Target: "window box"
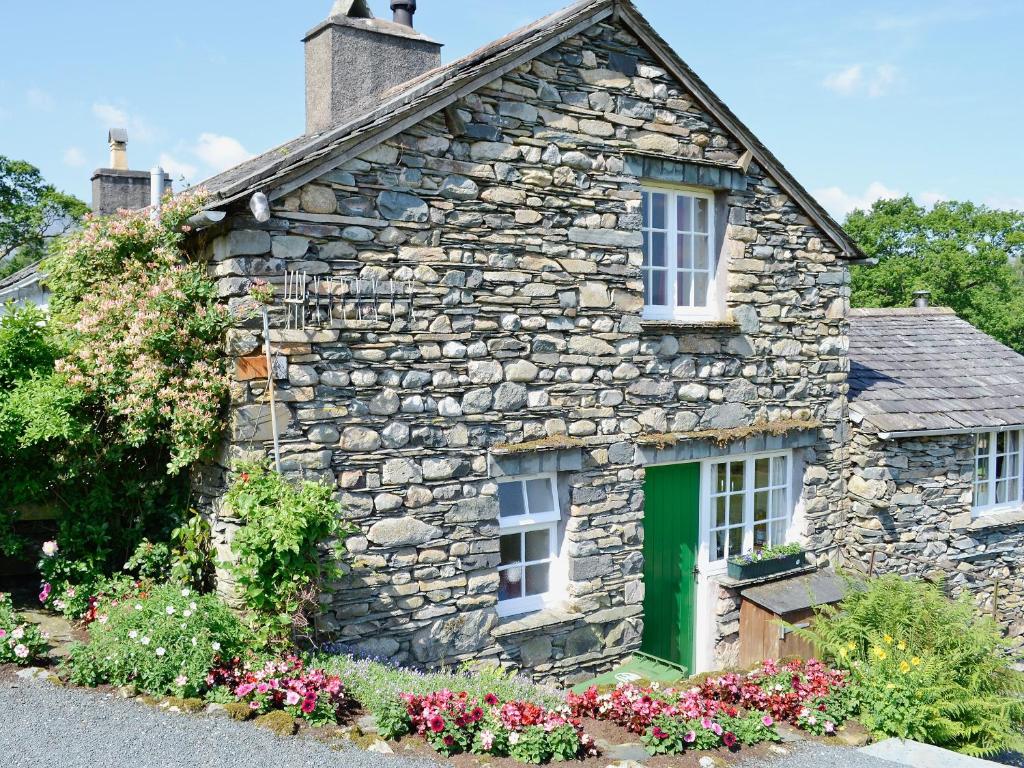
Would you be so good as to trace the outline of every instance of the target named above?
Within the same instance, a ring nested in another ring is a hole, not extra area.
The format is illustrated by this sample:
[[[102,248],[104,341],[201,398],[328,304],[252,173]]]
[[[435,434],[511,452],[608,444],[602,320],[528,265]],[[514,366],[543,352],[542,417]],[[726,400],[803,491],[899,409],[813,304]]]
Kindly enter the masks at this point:
[[[758,555],[733,558],[728,561],[728,576],[737,581],[762,578],[804,568],[807,564],[806,555],[804,551],[781,553],[773,557],[770,550],[766,550],[769,554],[762,559],[755,559]]]

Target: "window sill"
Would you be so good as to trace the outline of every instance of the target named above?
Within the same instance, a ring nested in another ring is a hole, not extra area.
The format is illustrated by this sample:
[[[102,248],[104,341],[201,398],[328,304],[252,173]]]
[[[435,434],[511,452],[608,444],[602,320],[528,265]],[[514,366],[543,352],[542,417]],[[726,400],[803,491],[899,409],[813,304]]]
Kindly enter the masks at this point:
[[[661,330],[676,332],[689,330],[702,331],[718,331],[728,333],[737,333],[740,329],[739,324],[733,321],[725,320],[673,319],[641,319],[641,328],[645,331],[657,331]]]
[[[584,614],[572,612],[564,608],[551,607],[533,613],[517,615],[499,619],[492,631],[492,636],[496,638],[503,638],[569,623],[575,622],[584,618]]]
[[[968,522],[960,527],[969,532],[1024,525],[1024,507],[1014,507],[997,511],[983,512],[976,516],[972,516]]]

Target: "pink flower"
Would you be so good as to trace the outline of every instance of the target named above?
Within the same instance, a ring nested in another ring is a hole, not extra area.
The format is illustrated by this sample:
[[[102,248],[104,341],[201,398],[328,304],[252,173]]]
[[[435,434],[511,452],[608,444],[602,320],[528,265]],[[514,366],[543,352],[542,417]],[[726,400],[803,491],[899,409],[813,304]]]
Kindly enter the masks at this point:
[[[695,731],[691,730],[684,735],[684,741],[687,743],[692,743],[696,741],[697,735]]]
[[[50,595],[52,590],[51,584],[45,582],[39,595],[39,599],[41,603],[45,603]]]
[[[824,731],[829,734],[834,733],[835,729],[835,725],[831,721],[827,721],[824,725]]]
[[[705,729],[712,729],[713,723],[712,719],[705,716],[700,720],[701,726]]]
[[[29,649],[25,646],[21,644],[15,646],[14,651],[15,656],[22,659],[27,658],[29,654]]]
[[[721,736],[723,733],[723,728],[719,723],[715,722],[712,725],[711,729],[716,735]]]
[[[766,715],[762,718],[762,722],[765,727],[771,727],[774,723],[774,719],[770,715]]]
[[[175,684],[180,687],[185,686],[188,682],[188,677],[184,675],[180,675],[175,678]]]
[[[5,639],[7,636],[7,630],[0,628],[0,640]]]

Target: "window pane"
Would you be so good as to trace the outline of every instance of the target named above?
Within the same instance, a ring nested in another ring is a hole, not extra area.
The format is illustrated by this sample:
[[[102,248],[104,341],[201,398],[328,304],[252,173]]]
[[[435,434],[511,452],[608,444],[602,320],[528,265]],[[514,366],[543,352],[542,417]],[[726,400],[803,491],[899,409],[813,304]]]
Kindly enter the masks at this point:
[[[651,207],[650,194],[645,191],[642,194],[642,204],[641,208],[642,214],[642,224],[645,229],[650,227],[650,211]]]
[[[726,532],[721,530],[714,533],[712,560],[721,560],[725,555]]]
[[[735,526],[742,526],[744,521],[743,513],[744,501],[744,494],[736,494],[728,497],[730,500],[730,509],[729,524]]]
[[[728,506],[728,496],[720,496],[715,499],[715,520],[714,527],[724,527],[726,524],[726,513]]]
[[[502,600],[515,599],[523,596],[522,571],[522,567],[515,567],[499,572],[500,579],[498,600]]]
[[[979,481],[987,481],[989,478],[989,459],[986,455],[985,457],[979,457],[977,461],[976,470],[976,479]]]
[[[709,231],[708,224],[709,226],[709,201],[702,198],[694,198],[695,214],[695,227],[694,231],[706,233]]]
[[[529,531],[525,533],[525,561],[529,562],[549,559],[551,555],[550,537],[551,533],[549,528],[540,530]]]
[[[729,542],[728,549],[729,555],[737,555],[742,553],[743,531],[742,527],[738,527],[729,529]]]
[[[754,530],[753,545],[755,550],[762,549],[769,545],[768,527],[767,523],[760,523],[754,526]]]
[[[498,484],[498,495],[500,511],[500,516],[504,518],[519,516],[525,513],[522,485],[519,481],[514,482]]]
[[[730,474],[730,484],[729,488],[731,492],[740,491],[744,489],[745,462],[740,461],[738,462],[730,462],[729,468]]]
[[[1018,452],[1020,447],[1020,432],[1015,431],[1008,433],[1008,449],[1013,452]]]
[[[677,272],[677,292],[676,305],[682,307],[691,306],[690,296],[691,292],[692,273],[683,271]]]
[[[770,524],[770,529],[771,533],[770,538],[770,546],[774,547],[783,545],[786,531],[786,527],[784,521],[775,521]]]
[[[528,596],[544,594],[549,591],[549,577],[550,563],[541,564],[528,566],[526,569],[526,575],[525,594]]]
[[[1005,453],[1007,449],[1006,445],[1007,443],[1007,433],[1003,432],[1004,433],[997,433],[996,440],[996,449],[997,453]]]
[[[754,496],[754,522],[761,522],[767,520],[769,516],[769,492],[765,491],[757,491]]]
[[[717,463],[712,465],[712,486],[715,493],[722,493],[726,491],[725,481],[726,483],[725,463]]]
[[[709,277],[707,273],[694,273],[694,283],[693,306],[698,307],[706,307],[708,303],[708,295]]]
[[[787,457],[783,456],[779,456],[772,459],[772,484],[777,486],[780,485],[786,485],[787,481],[786,477],[787,473]]]
[[[1011,477],[1007,482],[1007,496],[1009,502],[1014,502],[1020,499],[1020,480],[1016,477]]]
[[[510,535],[504,535],[500,537],[500,565],[508,565],[521,562],[522,558],[521,545],[521,533],[515,533]]]
[[[645,230],[643,233],[643,266],[649,266],[650,262],[649,257],[651,245],[650,242],[650,233]]]
[[[1007,494],[1008,488],[1006,480],[997,480],[995,486],[995,504],[1003,504],[1007,502],[1008,498]]]
[[[693,242],[693,252],[694,268],[700,270],[709,270],[709,254],[708,241],[706,236],[697,235],[692,238]]]
[[[995,479],[998,481],[1007,477],[1007,464],[1006,457],[997,453],[995,465]]]
[[[693,252],[692,235],[681,234],[677,236],[677,267],[684,269],[693,269]]]
[[[663,267],[667,265],[667,245],[665,233],[657,232],[651,233],[651,241],[650,264],[657,267]]]
[[[648,304],[654,306],[667,306],[667,272],[664,270],[652,270],[650,274],[651,284],[650,295],[647,301]]]
[[[767,488],[770,484],[770,459],[757,459],[755,462],[754,483],[756,488]]]
[[[974,505],[976,507],[986,506],[990,503],[988,491],[990,486],[985,482],[975,484]]]
[[[683,232],[688,232],[692,231],[692,222],[693,224],[692,210],[693,198],[680,194],[677,198],[677,230]]]
[[[651,193],[651,207],[652,213],[651,222],[651,226],[656,229],[666,229],[667,225],[667,196],[663,193]]]
[[[989,433],[982,433],[978,435],[977,448],[977,453],[979,456],[988,454],[989,448],[989,441],[990,437]]]
[[[772,490],[770,513],[770,517],[780,517],[788,515],[785,502],[786,493],[785,489]]]
[[[554,511],[554,505],[552,489],[552,482],[551,478],[538,478],[526,482],[528,509],[531,514],[540,514]]]

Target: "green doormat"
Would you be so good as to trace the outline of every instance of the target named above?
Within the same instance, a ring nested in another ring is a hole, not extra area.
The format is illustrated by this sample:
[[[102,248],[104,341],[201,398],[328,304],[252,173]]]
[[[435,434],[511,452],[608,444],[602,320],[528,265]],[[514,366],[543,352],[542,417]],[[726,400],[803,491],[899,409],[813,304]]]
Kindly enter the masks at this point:
[[[637,653],[621,665],[610,671],[590,680],[581,683],[573,687],[572,691],[576,693],[582,693],[592,686],[614,686],[620,683],[637,682],[641,680],[670,684],[687,679],[685,668],[642,653]]]

